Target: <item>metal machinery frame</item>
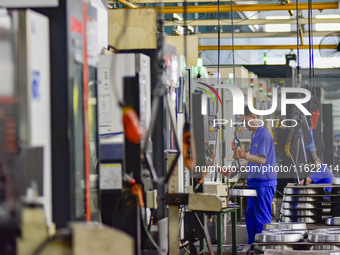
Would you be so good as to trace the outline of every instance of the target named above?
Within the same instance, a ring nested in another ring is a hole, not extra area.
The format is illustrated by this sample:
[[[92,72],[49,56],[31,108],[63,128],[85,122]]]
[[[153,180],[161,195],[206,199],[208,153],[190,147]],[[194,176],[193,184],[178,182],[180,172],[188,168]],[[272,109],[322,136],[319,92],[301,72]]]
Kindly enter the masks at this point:
[[[143,129],[147,130],[150,120],[150,104],[151,100],[150,91],[151,87],[150,70],[150,61],[149,57],[143,54],[129,53],[122,53],[118,54],[108,53],[100,55],[99,76],[99,97],[101,101],[99,104],[99,126],[101,134],[100,146],[103,157],[101,159],[100,174],[102,209],[102,215],[103,223],[123,230],[132,236],[135,241],[135,253],[140,254],[143,244],[141,226],[141,209],[138,205],[138,200],[129,188],[130,184],[127,183],[127,175],[135,179],[137,184],[142,184],[144,180],[143,176],[141,155],[142,147],[145,143],[144,138],[139,145],[128,140],[124,135],[126,131],[123,126],[122,117],[122,109],[119,103],[132,107],[140,118],[140,122]]]
[[[98,167],[96,163],[98,155],[97,144],[97,132],[94,123],[96,123],[96,91],[95,86],[96,72],[95,63],[89,59],[95,59],[90,49],[93,49],[93,39],[97,38],[95,34],[88,34],[96,19],[96,11],[83,1],[69,0],[60,0],[58,8],[37,8],[36,10],[50,18],[51,65],[52,145],[52,186],[53,208],[53,220],[58,228],[64,227],[69,221],[83,219],[89,220],[98,217],[98,177]],[[90,184],[90,175],[94,181]],[[93,199],[90,201],[91,194]]]
[[[15,36],[14,28],[0,28],[0,39],[2,46],[0,53],[1,62],[5,65],[9,67],[8,69],[0,68],[0,77],[2,86],[0,86],[0,151],[0,174],[1,178],[0,185],[0,196],[2,211],[5,211],[6,205],[8,203],[13,203],[16,207],[16,199],[13,193],[14,190],[7,190],[9,186],[7,182],[12,180],[10,179],[14,177],[15,164],[19,155],[19,146],[18,142],[19,138],[19,124],[18,85],[16,77],[17,70],[15,61],[17,53],[16,51]],[[16,238],[20,233],[16,217],[18,216],[15,210],[12,212],[15,217],[8,217],[10,213],[2,215],[0,227],[0,253],[5,255],[9,247],[14,251],[7,254],[15,254],[16,250]],[[11,177],[6,183],[5,179],[6,176]]]

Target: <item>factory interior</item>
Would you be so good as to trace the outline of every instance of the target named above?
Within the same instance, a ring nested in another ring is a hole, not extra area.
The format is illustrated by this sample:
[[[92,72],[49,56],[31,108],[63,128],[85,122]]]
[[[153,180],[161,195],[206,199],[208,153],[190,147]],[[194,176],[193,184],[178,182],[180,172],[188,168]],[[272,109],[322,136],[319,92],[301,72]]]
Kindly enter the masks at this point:
[[[331,255],[340,254],[340,19],[339,2],[334,0],[45,0],[0,0],[0,255],[223,255],[249,254],[282,255],[304,254]]]

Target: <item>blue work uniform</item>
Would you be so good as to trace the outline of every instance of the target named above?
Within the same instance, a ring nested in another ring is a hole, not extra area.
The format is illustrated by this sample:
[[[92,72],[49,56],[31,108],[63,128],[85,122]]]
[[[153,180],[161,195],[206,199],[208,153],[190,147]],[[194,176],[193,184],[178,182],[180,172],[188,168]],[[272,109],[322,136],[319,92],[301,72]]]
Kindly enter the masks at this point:
[[[314,182],[312,183],[323,184],[331,184],[334,177],[334,176],[330,169],[325,165],[321,164],[320,170],[318,165],[314,173],[313,173],[308,177]],[[331,192],[332,188],[328,187],[329,188],[325,188],[326,191]]]
[[[252,136],[249,152],[252,155],[262,155],[266,158],[266,162],[262,165],[253,163],[249,161],[248,164],[248,188],[257,190],[257,197],[248,197],[248,204],[245,216],[248,234],[248,243],[250,244],[254,242],[255,234],[262,232],[263,225],[272,221],[272,212],[271,207],[274,195],[276,191],[277,182],[276,161],[275,149],[272,137],[269,131],[263,127],[258,127]]]

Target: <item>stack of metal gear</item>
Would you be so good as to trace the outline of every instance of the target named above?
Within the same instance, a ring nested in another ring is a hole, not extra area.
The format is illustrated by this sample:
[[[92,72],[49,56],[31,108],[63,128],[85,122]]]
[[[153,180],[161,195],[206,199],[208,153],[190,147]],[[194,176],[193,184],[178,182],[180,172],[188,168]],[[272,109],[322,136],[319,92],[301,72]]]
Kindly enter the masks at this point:
[[[325,223],[328,225],[340,225],[340,185],[340,178],[338,177],[337,177],[333,179],[333,181],[332,194],[330,199],[331,201],[331,216],[333,217],[326,219]]]
[[[298,186],[294,184],[288,184],[284,190],[284,194],[281,207],[280,216],[282,222],[290,222],[313,223],[319,223],[323,222],[325,218],[330,217],[331,209],[331,200],[327,196],[324,190],[324,185],[317,185],[313,184],[304,186]]]
[[[314,245],[310,247],[313,250],[340,250],[340,228],[320,228],[322,229],[317,229],[308,231],[308,241]]]
[[[254,253],[261,254],[266,250],[270,249],[281,250],[335,250],[340,251],[340,228],[319,228],[307,231],[307,227],[305,223],[290,223],[281,222],[275,223],[265,224],[262,233],[255,235]]]
[[[256,253],[260,253],[265,252],[263,251],[267,249],[284,250],[296,250],[296,244],[302,242],[306,239],[308,235],[307,231],[307,227],[305,223],[285,223],[281,222],[279,223],[272,223],[264,225],[262,233],[256,234],[255,239],[254,250]]]

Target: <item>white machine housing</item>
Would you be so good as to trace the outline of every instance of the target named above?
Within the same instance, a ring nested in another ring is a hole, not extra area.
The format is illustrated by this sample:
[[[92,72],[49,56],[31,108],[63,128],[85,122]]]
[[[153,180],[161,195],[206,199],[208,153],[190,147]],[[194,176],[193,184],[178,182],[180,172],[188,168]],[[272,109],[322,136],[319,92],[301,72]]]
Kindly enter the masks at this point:
[[[150,62],[150,58],[144,54],[126,53],[117,54],[107,53],[99,55],[98,76],[98,97],[99,101],[98,105],[99,119],[99,134],[118,134],[123,132],[122,111],[119,105],[118,101],[122,101],[123,95],[124,77],[133,77],[138,73],[139,77],[140,115],[140,121],[143,128],[147,129],[150,122],[151,114],[151,85]]]
[[[20,76],[19,76],[20,112],[21,110],[20,132],[21,146],[28,147],[43,147],[43,200],[47,223],[52,224],[52,189],[51,174],[52,170],[51,143],[51,111],[50,88],[50,58],[49,21],[47,17],[32,10],[23,10],[15,12],[14,16],[18,17],[18,29],[19,68]]]

